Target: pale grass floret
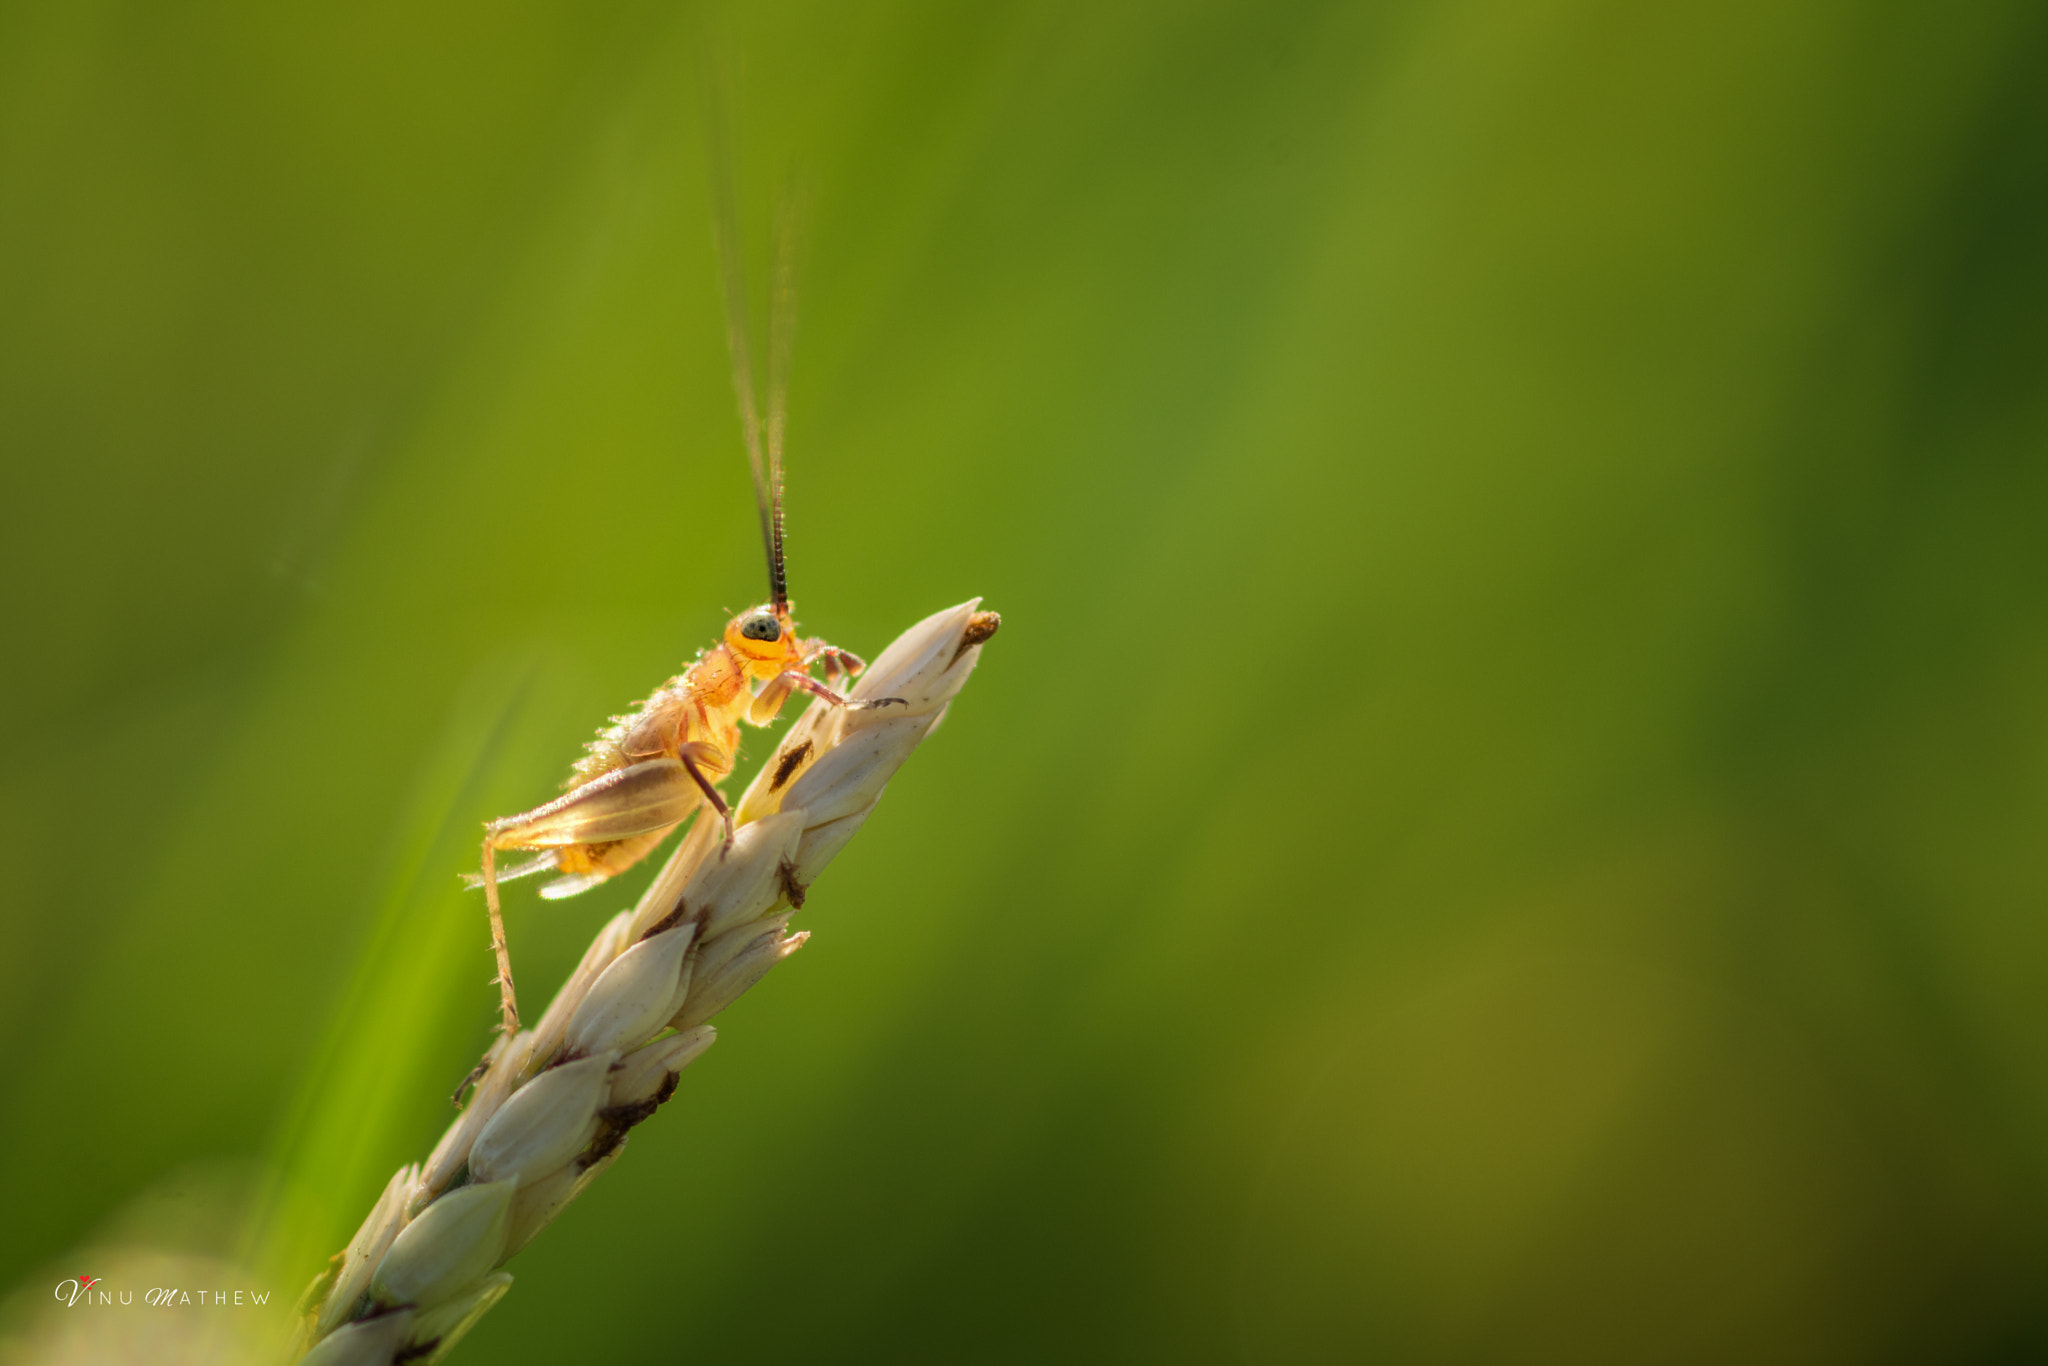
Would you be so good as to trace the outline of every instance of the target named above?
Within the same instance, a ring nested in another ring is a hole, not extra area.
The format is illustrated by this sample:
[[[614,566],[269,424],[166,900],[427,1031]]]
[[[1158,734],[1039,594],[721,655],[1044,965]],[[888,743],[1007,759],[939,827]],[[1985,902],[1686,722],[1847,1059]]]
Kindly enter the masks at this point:
[[[393,1313],[349,1323],[325,1337],[302,1358],[300,1366],[379,1366],[390,1361],[412,1338],[416,1315],[410,1310],[400,1310]]]
[[[340,1270],[316,1321],[316,1336],[325,1336],[341,1323],[347,1309],[361,1296],[378,1264],[382,1261],[403,1222],[406,1197],[419,1172],[418,1163],[400,1169],[392,1178],[365,1221],[344,1252]]]
[[[408,1361],[438,1361],[507,1290],[513,1278],[499,1268],[618,1158],[632,1129],[672,1095],[682,1071],[716,1040],[708,1021],[809,938],[786,930],[811,881],[868,818],[899,765],[940,721],[999,622],[974,600],[926,619],[888,647],[851,692],[858,699],[899,698],[902,704],[859,710],[815,704],[798,720],[738,803],[736,836],[726,849],[719,821],[699,819],[636,907],[609,921],[534,1028],[495,1042],[476,1076],[472,1099],[425,1161],[396,1173],[357,1234],[301,1302],[300,1366],[386,1366],[402,1353]]]
[[[807,932],[783,939],[789,917],[785,914],[771,918],[763,925],[745,926],[711,942],[706,948],[707,961],[697,989],[686,999],[671,1023],[678,1029],[694,1028],[719,1012],[758,981],[781,959],[796,951],[808,938]]]
[[[715,1037],[715,1030],[707,1025],[685,1030],[647,1044],[624,1057],[612,1070],[610,1102],[613,1106],[632,1105],[655,1099],[658,1093],[674,1084],[683,1068],[709,1047]]]
[[[570,1055],[581,1056],[635,1045],[655,1033],[680,1004],[689,987],[692,965],[685,957],[695,940],[697,925],[685,923],[632,945],[600,974],[566,1026],[564,1045]]]
[[[472,1288],[434,1308],[415,1314],[413,1331],[407,1337],[416,1342],[446,1342],[451,1346],[509,1290],[513,1277],[507,1272],[498,1272],[486,1277]]]
[[[586,1168],[575,1161],[521,1188],[514,1199],[503,1258],[508,1259],[523,1247],[584,1189],[607,1169],[624,1151],[626,1140],[621,1138],[618,1146]]]
[[[589,1146],[598,1128],[598,1110],[610,1092],[610,1070],[619,1055],[610,1049],[549,1069],[519,1090],[501,1107],[479,1135],[469,1158],[471,1180],[488,1182],[530,1180],[560,1167]]]
[[[447,1193],[400,1230],[371,1280],[372,1306],[389,1309],[433,1307],[462,1293],[494,1267],[506,1241],[510,1205],[518,1184],[513,1178],[484,1183],[473,1183]]]

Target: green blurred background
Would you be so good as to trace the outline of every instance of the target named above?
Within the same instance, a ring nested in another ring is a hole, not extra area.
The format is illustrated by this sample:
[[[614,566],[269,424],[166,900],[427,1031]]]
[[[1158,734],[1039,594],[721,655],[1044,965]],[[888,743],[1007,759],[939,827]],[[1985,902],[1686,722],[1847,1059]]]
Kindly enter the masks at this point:
[[[598,722],[671,673],[760,591],[756,534],[723,349],[703,151],[705,49],[731,71],[750,269],[761,288],[774,192],[794,172],[808,205],[789,449],[793,592],[806,627],[868,654],[923,614],[979,593],[1007,620],[972,685],[800,917],[812,945],[722,1019],[723,1039],[619,1166],[511,1267],[520,1280],[459,1361],[2018,1362],[2048,1351],[2048,12],[2033,3],[1590,3],[747,6],[719,15],[649,3],[76,4],[0,9],[0,469],[10,647],[1,677],[0,1282],[33,1297],[152,1200],[158,1238],[229,1249],[254,1200],[271,1212],[268,1279],[289,1300],[402,1162],[425,1155],[493,1018],[482,910],[456,887],[479,822],[544,798]],[[541,1001],[639,879],[565,904],[512,894],[509,930],[529,1002]]]

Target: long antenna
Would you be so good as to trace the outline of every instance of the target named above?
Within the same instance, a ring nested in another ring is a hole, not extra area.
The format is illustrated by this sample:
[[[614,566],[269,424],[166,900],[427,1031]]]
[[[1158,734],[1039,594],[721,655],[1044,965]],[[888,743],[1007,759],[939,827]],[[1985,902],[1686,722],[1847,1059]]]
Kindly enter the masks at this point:
[[[786,571],[783,559],[780,460],[780,399],[772,399],[778,411],[772,415],[768,459],[763,456],[763,422],[755,395],[743,263],[739,246],[737,205],[730,156],[732,139],[724,115],[721,80],[716,69],[707,71],[706,82],[716,249],[719,257],[734,385],[756,496],[765,553],[768,561],[771,602],[778,614],[787,609]],[[777,372],[771,367],[771,383]]]
[[[774,262],[768,326],[768,383],[766,427],[767,466],[772,510],[772,536],[769,549],[771,590],[775,610],[780,614],[788,607],[783,504],[784,488],[783,459],[789,370],[795,330],[794,285],[796,242],[794,195],[790,193],[778,206],[774,227]]]

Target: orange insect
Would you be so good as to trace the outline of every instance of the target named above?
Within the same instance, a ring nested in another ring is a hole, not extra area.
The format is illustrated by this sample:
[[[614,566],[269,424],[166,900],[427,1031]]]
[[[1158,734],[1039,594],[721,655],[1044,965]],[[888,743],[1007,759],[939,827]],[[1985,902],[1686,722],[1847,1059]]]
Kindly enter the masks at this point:
[[[681,823],[707,807],[725,821],[727,846],[732,840],[732,811],[717,786],[735,768],[741,721],[765,727],[795,692],[806,692],[836,706],[869,707],[901,702],[896,698],[850,701],[827,685],[842,675],[851,678],[865,666],[857,656],[819,640],[798,638],[788,596],[783,535],[782,462],[789,335],[790,261],[786,235],[778,253],[770,313],[768,410],[764,420],[755,403],[743,284],[737,259],[731,188],[719,166],[717,234],[735,384],[768,563],[769,601],[730,620],[717,644],[599,735],[575,767],[563,797],[485,825],[480,874],[468,879],[485,890],[501,992],[502,1028],[509,1037],[519,1029],[516,1001],[498,891],[499,881],[549,871],[562,874],[540,891],[549,900],[582,892],[634,866]],[[539,857],[498,875],[494,855],[511,850],[540,851]],[[823,668],[824,684],[811,677],[812,668]]]

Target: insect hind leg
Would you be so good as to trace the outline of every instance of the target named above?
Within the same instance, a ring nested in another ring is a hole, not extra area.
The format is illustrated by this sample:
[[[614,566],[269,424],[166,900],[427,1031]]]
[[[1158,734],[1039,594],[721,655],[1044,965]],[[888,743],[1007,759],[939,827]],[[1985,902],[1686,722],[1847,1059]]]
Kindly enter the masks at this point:
[[[516,1036],[520,1028],[509,951],[503,924],[495,867],[495,845],[493,836],[488,832],[482,841],[481,870],[498,973],[496,980],[501,992],[501,1030],[508,1039]]]

